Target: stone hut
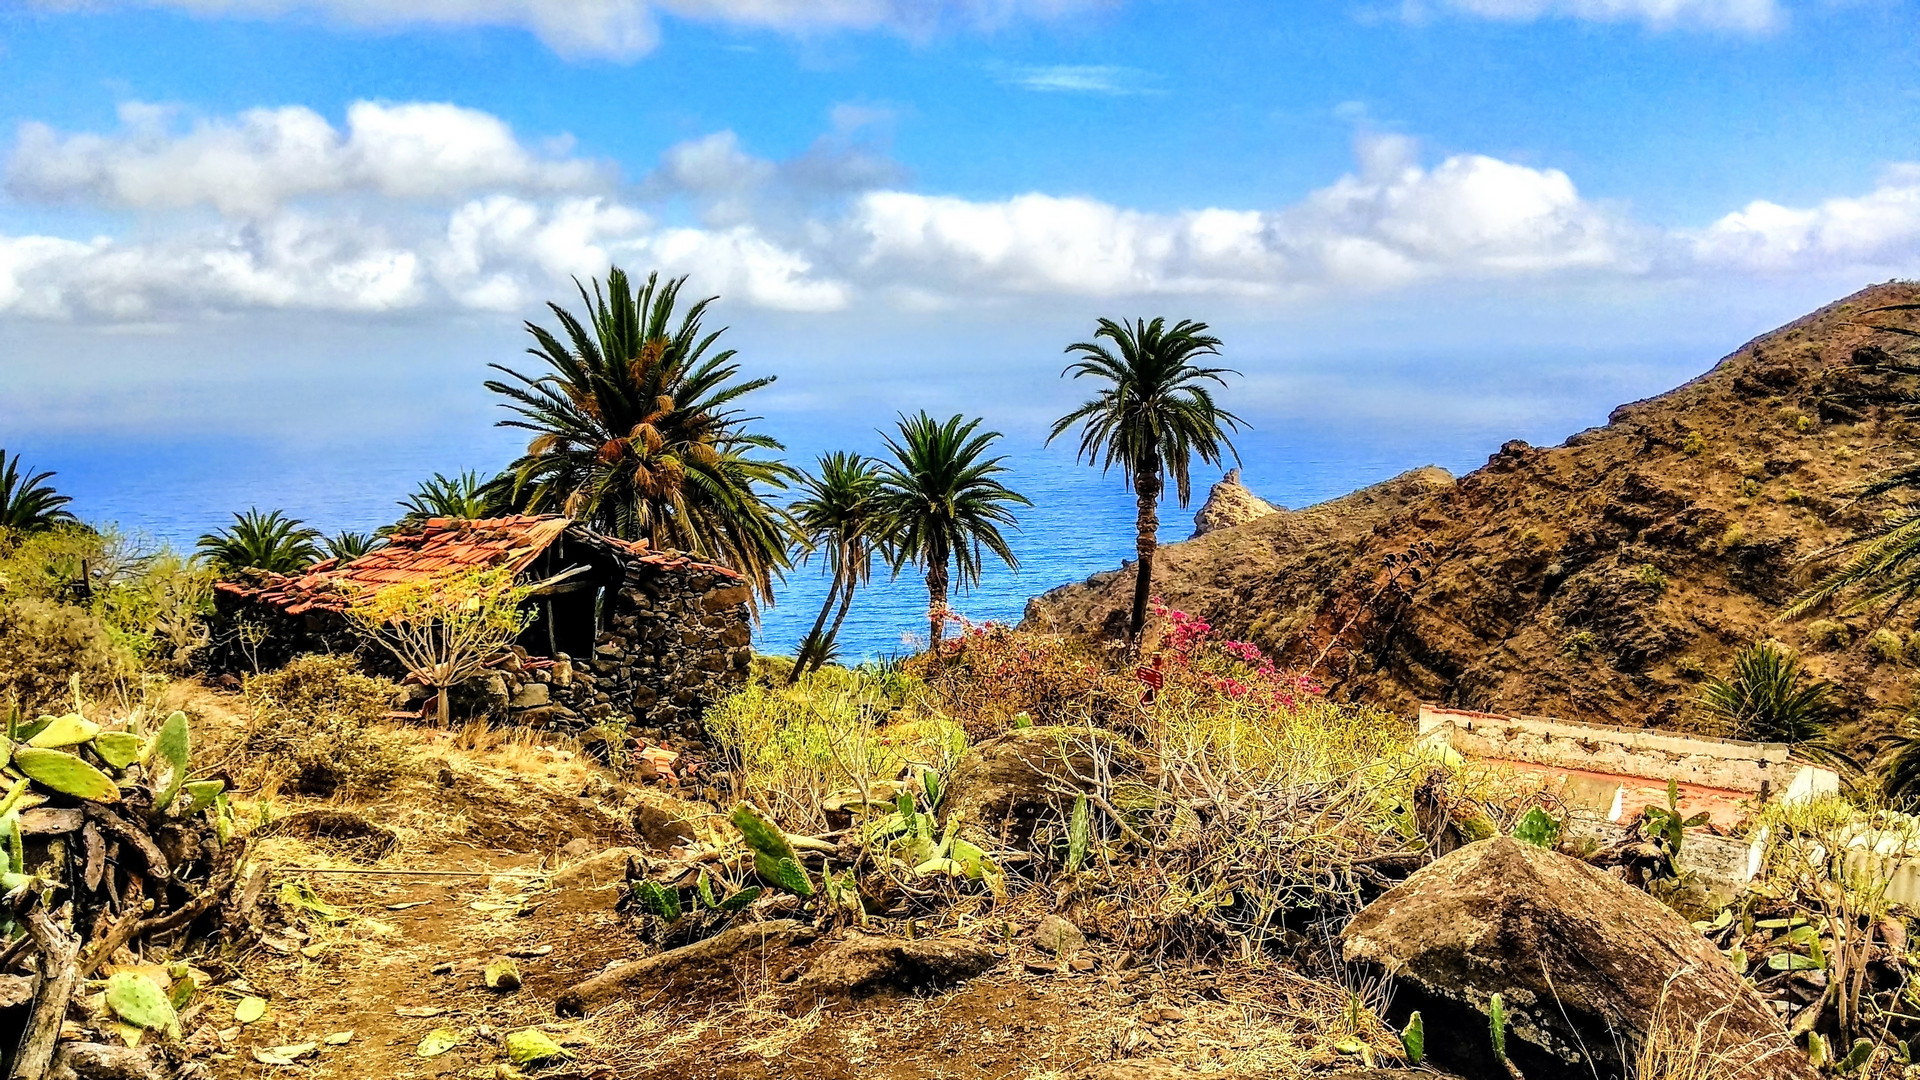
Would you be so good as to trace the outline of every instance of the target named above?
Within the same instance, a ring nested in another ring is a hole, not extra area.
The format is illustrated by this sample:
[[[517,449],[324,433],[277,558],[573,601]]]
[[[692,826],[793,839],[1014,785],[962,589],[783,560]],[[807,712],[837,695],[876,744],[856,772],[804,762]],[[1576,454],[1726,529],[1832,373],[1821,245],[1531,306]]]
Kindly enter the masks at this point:
[[[532,597],[535,618],[510,652],[454,696],[455,710],[502,712],[529,724],[578,727],[616,718],[656,730],[695,733],[705,708],[746,679],[751,653],[750,588],[737,573],[724,567],[601,534],[571,519],[548,515],[473,520],[434,518],[390,536],[382,546],[349,563],[323,562],[297,577],[253,572],[216,584],[214,669],[232,672],[275,666],[304,651],[356,651],[361,647],[344,614],[352,594],[481,568],[510,567],[522,582],[549,582]],[[370,665],[391,665],[391,658],[368,651]],[[431,692],[421,686],[415,701]]]

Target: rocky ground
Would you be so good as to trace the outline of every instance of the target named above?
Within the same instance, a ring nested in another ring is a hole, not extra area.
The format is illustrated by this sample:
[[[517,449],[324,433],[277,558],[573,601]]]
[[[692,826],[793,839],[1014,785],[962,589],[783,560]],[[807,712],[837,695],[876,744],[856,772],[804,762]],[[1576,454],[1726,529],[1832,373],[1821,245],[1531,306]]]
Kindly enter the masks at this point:
[[[1668,393],[1616,409],[1608,424],[1546,449],[1510,441],[1484,467],[1452,483],[1433,469],[1315,507],[1263,516],[1160,549],[1154,589],[1169,605],[1201,614],[1224,632],[1262,643],[1329,684],[1336,696],[1410,711],[1418,701],[1630,725],[1682,725],[1701,677],[1725,672],[1734,653],[1759,638],[1776,637],[1802,651],[1811,669],[1841,686],[1856,741],[1869,744],[1892,729],[1909,708],[1914,672],[1904,647],[1913,619],[1859,615],[1776,622],[1781,607],[1809,580],[1808,558],[1871,522],[1877,507],[1852,501],[1847,487],[1914,458],[1914,426],[1899,409],[1875,401],[1910,379],[1885,375],[1877,363],[1912,351],[1913,339],[1870,328],[1865,309],[1920,300],[1920,286],[1889,284],[1867,289],[1744,345],[1698,378]],[[1131,573],[1112,572],[1037,598],[1026,613],[1030,626],[1112,635],[1123,627]]]

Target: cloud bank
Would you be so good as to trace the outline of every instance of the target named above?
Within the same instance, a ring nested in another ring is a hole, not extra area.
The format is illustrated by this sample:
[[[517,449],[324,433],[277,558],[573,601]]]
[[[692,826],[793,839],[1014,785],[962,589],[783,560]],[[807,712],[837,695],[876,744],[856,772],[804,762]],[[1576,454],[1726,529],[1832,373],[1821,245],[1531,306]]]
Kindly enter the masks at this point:
[[[316,15],[341,23],[379,28],[430,27],[509,27],[527,30],[564,57],[631,60],[651,52],[659,42],[659,16],[663,14],[695,21],[800,34],[839,29],[886,29],[920,36],[948,23],[992,26],[1023,17],[1049,17],[1090,6],[1099,0],[26,0],[29,6],[50,10],[97,10],[119,6],[172,9],[203,17],[273,18],[292,14]]]
[[[158,323],[258,309],[430,318],[447,309],[516,313],[570,293],[569,277],[602,273],[610,263],[694,274],[698,288],[766,309],[826,313],[868,303],[915,309],[1060,297],[1208,296],[1289,302],[1469,281],[1512,290],[1569,281],[1651,281],[1832,271],[1909,273],[1920,260],[1920,164],[1890,167],[1875,190],[1798,209],[1760,200],[1695,230],[1661,231],[1583,195],[1567,173],[1470,153],[1426,163],[1413,139],[1386,134],[1358,137],[1352,169],[1288,204],[1151,212],[1079,195],[1030,192],[989,200],[912,191],[900,167],[846,124],[785,162],[755,156],[729,131],[668,147],[655,169],[631,183],[559,140],[533,145],[490,114],[439,103],[358,103],[340,126],[297,106],[191,122],[146,104],[124,107],[120,131],[71,133],[23,124],[6,167],[8,191],[22,203],[129,221],[114,235],[0,234],[0,316]]]

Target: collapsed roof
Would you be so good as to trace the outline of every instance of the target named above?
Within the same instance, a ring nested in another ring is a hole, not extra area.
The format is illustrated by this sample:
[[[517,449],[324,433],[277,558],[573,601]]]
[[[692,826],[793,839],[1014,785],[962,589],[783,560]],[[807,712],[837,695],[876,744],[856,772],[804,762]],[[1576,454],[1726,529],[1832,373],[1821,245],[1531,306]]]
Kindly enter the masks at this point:
[[[484,519],[429,518],[414,527],[393,533],[381,547],[346,563],[328,559],[295,576],[255,572],[243,580],[218,582],[215,588],[235,596],[268,604],[294,616],[316,611],[345,612],[354,596],[393,585],[429,581],[466,571],[505,568],[518,576],[559,541],[587,548],[587,552],[628,566],[642,565],[665,571],[692,569],[737,579],[735,571],[677,553],[654,551],[645,541],[627,541],[602,534],[560,515],[515,515]]]

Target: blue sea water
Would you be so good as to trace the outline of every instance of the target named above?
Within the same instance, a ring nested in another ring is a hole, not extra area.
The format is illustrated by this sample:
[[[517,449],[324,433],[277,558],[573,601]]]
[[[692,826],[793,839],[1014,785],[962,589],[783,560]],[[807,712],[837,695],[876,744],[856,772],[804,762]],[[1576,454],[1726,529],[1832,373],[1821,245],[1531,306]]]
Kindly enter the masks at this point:
[[[112,523],[125,531],[181,550],[246,507],[281,508],[328,532],[371,529],[396,517],[395,503],[428,474],[505,458],[503,446],[451,447],[390,437],[374,442],[347,439],[321,444],[238,438],[169,443],[72,442],[35,445],[30,459],[34,467],[56,469],[58,488],[74,497],[73,509],[87,521]],[[1017,621],[1029,596],[1117,565],[1132,555],[1134,501],[1118,477],[1075,462],[1069,449],[1042,446],[1039,436],[1012,432],[1006,439],[1007,483],[1032,500],[1011,538],[1020,563],[1017,570],[991,563],[979,586],[954,598],[956,608],[975,620]],[[1442,444],[1391,448],[1326,441],[1297,446],[1252,436],[1241,439],[1246,482],[1270,501],[1294,507],[1335,496],[1434,460],[1456,469],[1475,466],[1495,444],[1491,435],[1458,434]],[[858,596],[841,638],[841,656],[850,661],[908,651],[925,638],[925,587],[911,568],[895,580],[881,572]],[[791,652],[810,625],[826,595],[827,579],[819,566],[800,566],[790,573],[756,634],[763,651]],[[820,451],[844,445],[874,453],[882,448],[870,429],[860,433],[801,426],[788,438],[792,461],[808,462]],[[1183,539],[1191,532],[1191,515],[1222,470],[1206,467],[1195,472],[1193,506],[1183,511],[1171,498],[1162,509],[1162,542]]]

